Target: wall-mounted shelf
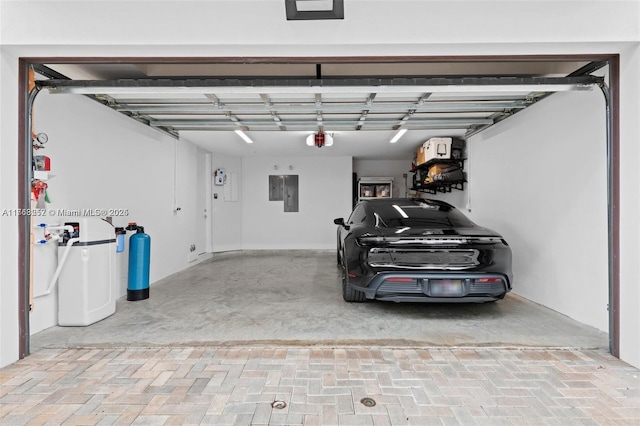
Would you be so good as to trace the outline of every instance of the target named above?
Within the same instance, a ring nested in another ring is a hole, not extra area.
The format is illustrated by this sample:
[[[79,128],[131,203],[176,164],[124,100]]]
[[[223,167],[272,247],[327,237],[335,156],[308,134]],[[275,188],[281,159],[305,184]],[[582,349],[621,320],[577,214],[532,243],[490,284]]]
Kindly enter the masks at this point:
[[[358,201],[369,199],[386,198],[393,198],[393,182],[394,178],[390,177],[363,177],[358,180]]]
[[[464,171],[464,159],[432,159],[418,166],[414,170],[410,170],[413,174],[411,190],[433,194],[450,192],[454,189],[463,191],[466,178]],[[429,173],[432,167],[440,167],[435,171],[440,173]]]

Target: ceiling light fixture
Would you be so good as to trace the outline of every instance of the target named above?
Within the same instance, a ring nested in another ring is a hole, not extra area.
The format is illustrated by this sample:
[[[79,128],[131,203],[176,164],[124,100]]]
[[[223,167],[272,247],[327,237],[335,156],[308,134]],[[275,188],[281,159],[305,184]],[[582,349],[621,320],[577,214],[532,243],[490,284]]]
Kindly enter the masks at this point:
[[[308,136],[305,143],[309,146],[315,146],[319,148],[326,146],[333,146],[333,138],[330,134],[323,132],[319,132],[317,133],[313,133]]]
[[[403,129],[399,129],[398,131],[393,137],[390,141],[390,143],[395,143],[406,133],[408,129],[404,128]]]
[[[241,130],[234,130],[236,134],[237,134],[246,142],[251,144],[252,142],[253,144],[253,140]]]

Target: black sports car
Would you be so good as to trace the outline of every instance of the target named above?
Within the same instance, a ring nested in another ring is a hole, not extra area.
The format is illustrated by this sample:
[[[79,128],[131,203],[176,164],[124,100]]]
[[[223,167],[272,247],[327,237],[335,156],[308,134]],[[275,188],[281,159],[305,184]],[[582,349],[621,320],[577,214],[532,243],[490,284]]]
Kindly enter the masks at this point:
[[[342,289],[344,301],[361,302],[367,299],[374,299],[399,302],[489,302],[501,299],[511,290],[512,275],[511,264],[511,250],[501,235],[489,229],[476,225],[452,205],[438,200],[418,199],[372,199],[359,202],[346,222],[343,218],[334,219],[334,223],[338,225],[337,238],[338,265],[342,268]]]

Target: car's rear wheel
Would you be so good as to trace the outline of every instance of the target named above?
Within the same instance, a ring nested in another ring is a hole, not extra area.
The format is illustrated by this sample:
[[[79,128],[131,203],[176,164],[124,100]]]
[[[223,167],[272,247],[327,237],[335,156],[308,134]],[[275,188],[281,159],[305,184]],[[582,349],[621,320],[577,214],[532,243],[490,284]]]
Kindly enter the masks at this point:
[[[364,302],[366,298],[364,293],[353,289],[348,283],[347,273],[346,271],[346,267],[342,266],[342,292],[344,301],[349,302]]]
[[[506,294],[507,293],[502,293],[501,295],[497,296],[497,299],[491,300],[490,300],[484,303],[494,303],[505,298]]]

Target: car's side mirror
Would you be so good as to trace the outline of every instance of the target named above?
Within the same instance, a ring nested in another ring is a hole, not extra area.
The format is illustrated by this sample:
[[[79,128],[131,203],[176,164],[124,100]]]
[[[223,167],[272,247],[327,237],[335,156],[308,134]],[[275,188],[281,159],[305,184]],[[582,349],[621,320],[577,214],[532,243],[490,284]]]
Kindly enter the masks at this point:
[[[337,218],[335,219],[334,220],[334,224],[341,226],[348,230],[349,228],[349,226],[345,224],[344,218]]]

